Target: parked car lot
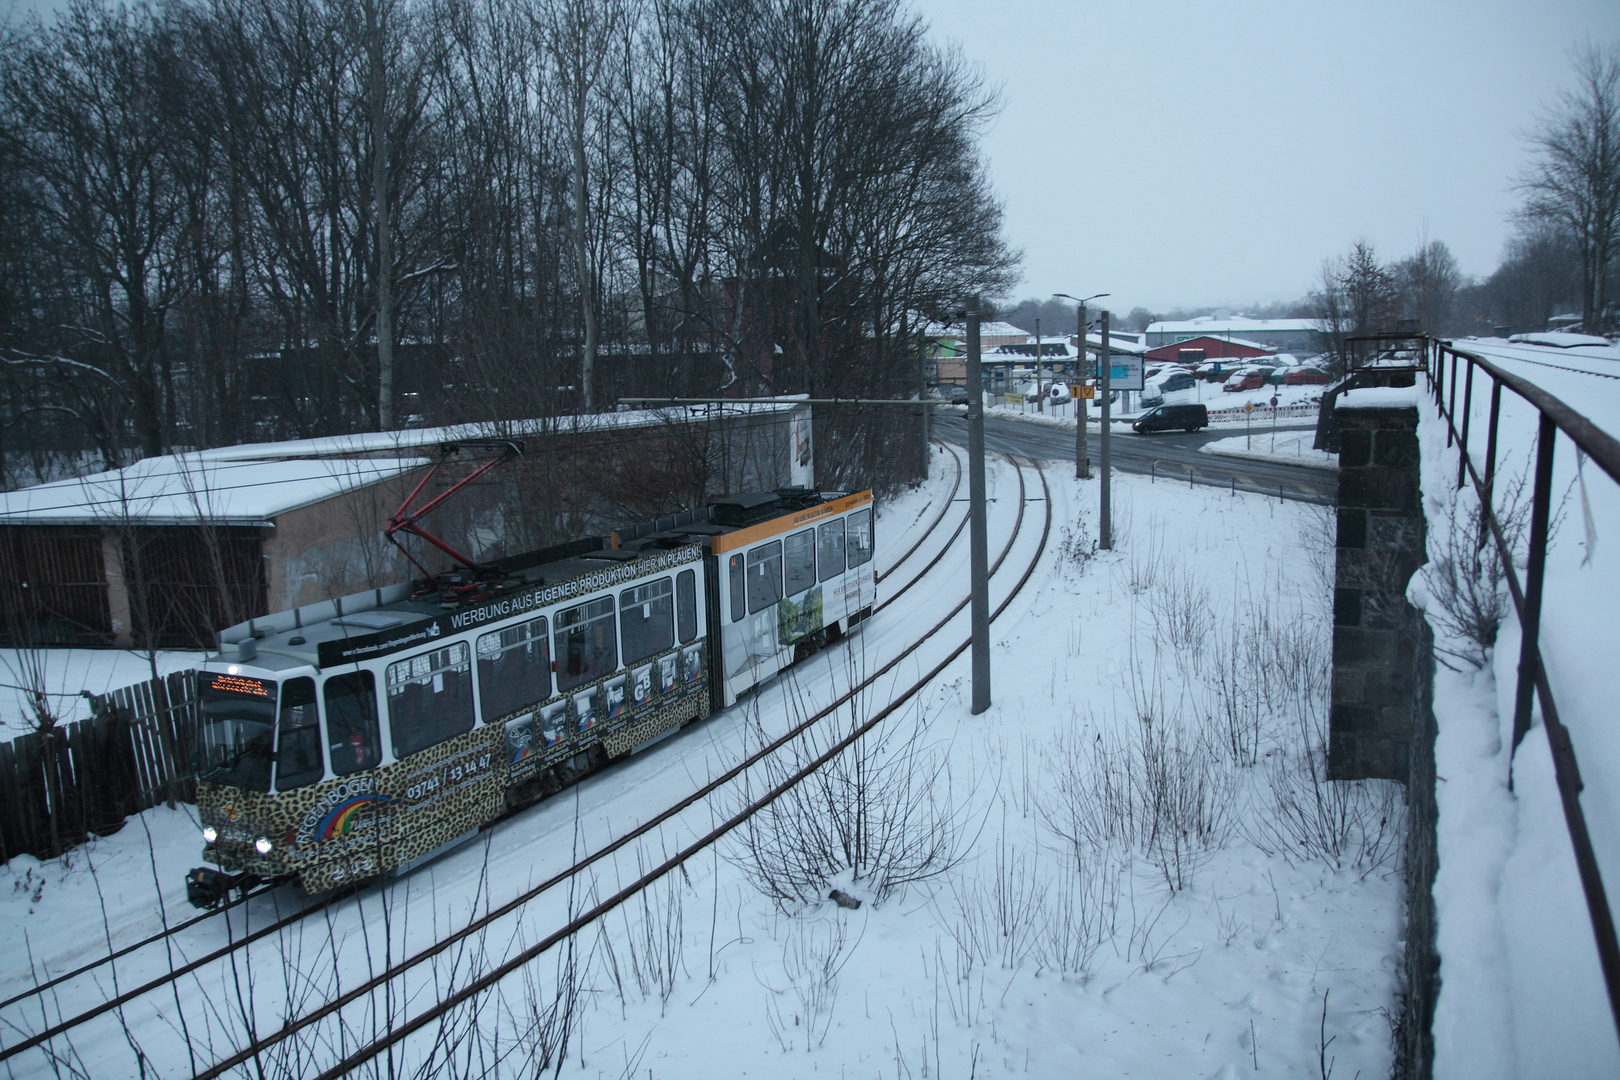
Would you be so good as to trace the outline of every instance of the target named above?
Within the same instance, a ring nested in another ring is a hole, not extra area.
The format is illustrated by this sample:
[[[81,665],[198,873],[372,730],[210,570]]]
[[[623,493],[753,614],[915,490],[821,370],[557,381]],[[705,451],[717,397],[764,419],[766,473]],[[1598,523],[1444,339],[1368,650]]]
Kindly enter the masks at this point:
[[[1289,370],[1284,380],[1284,385],[1301,385],[1324,384],[1329,383],[1329,377],[1326,371],[1315,367],[1305,366]]]

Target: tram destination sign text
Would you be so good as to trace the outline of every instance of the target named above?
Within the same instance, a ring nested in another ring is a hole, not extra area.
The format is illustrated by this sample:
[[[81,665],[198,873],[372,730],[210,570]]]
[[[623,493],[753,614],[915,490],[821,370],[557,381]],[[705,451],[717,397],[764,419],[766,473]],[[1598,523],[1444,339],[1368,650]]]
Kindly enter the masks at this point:
[[[701,561],[701,548],[690,545],[647,555],[630,562],[616,563],[563,581],[548,582],[492,598],[480,604],[389,630],[319,642],[318,659],[322,668],[365,660],[452,635],[630,581]]]

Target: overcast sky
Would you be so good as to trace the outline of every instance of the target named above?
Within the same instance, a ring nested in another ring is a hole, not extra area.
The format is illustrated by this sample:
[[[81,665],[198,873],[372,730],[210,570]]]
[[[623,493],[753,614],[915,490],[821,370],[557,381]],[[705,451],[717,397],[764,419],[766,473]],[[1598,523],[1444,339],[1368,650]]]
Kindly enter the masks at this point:
[[[1447,242],[1466,274],[1486,275],[1498,265],[1515,200],[1510,183],[1528,161],[1522,134],[1568,81],[1568,48],[1583,36],[1620,40],[1620,3],[1615,0],[1129,0],[1085,4],[1053,0],[912,0],[939,39],[955,41],[1003,92],[1003,112],[984,145],[1006,210],[1006,238],[1024,251],[1024,280],[1015,297],[1110,292],[1112,310],[1202,305],[1246,306],[1300,297],[1310,288],[1323,259],[1366,237],[1386,260],[1409,254],[1424,235]]]

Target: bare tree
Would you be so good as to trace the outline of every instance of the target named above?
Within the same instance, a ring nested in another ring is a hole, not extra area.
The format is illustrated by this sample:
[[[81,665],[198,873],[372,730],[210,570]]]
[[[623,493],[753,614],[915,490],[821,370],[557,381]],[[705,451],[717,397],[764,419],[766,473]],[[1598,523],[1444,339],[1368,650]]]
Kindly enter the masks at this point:
[[[1437,335],[1444,334],[1449,330],[1461,277],[1455,258],[1442,241],[1436,240],[1420,244],[1417,252],[1391,267],[1391,275],[1400,297],[1402,319],[1411,322],[1418,330]]]
[[[1575,239],[1579,253],[1582,282],[1582,316],[1589,331],[1607,317],[1605,279],[1620,240],[1620,45],[1586,42],[1571,51],[1576,88],[1561,92],[1555,105],[1544,113],[1537,129],[1527,138],[1538,158],[1517,184],[1526,199],[1521,216],[1556,223]]]

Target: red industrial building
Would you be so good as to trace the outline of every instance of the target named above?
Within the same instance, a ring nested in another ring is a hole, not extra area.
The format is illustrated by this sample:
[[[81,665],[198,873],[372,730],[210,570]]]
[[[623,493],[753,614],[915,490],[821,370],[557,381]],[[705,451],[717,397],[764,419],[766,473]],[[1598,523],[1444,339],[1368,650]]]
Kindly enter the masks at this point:
[[[1145,362],[1172,362],[1199,365],[1207,360],[1224,359],[1247,360],[1276,354],[1276,349],[1255,342],[1225,337],[1199,336],[1149,350],[1145,355]]]

